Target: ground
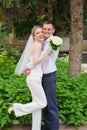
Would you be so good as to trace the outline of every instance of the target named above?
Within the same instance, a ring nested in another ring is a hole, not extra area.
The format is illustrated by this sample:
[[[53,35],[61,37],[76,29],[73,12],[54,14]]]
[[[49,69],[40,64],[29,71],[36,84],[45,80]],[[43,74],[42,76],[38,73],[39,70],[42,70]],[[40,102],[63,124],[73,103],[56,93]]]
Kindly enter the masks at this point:
[[[68,126],[62,123],[60,125],[60,129],[58,130],[87,130],[87,126],[85,126],[81,125],[80,127]],[[7,127],[4,129],[1,130],[31,130],[31,125],[22,125],[24,126],[20,125],[16,124],[18,125],[15,125],[11,127]]]

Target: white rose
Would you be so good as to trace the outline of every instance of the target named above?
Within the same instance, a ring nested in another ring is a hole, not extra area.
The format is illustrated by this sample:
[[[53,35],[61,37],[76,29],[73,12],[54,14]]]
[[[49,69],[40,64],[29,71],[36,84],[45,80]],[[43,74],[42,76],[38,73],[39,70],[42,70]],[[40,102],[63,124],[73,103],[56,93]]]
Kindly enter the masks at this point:
[[[55,36],[51,37],[51,39],[54,45],[58,45],[57,46],[62,44],[63,40],[59,37],[58,36]]]

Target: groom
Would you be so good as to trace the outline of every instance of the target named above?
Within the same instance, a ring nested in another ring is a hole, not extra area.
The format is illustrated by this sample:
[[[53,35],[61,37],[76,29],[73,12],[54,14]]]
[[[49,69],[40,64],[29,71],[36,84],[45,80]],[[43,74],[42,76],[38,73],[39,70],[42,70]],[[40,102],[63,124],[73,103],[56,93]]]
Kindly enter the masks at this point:
[[[46,95],[47,101],[47,105],[45,109],[44,107],[43,113],[44,111],[43,115],[44,113],[44,120],[45,124],[42,128],[42,130],[59,130],[59,123],[58,108],[56,93],[56,65],[55,63],[58,56],[59,50],[58,50],[54,52],[42,63],[43,76],[42,81],[42,85],[44,89]],[[45,21],[43,24],[43,31],[45,39],[44,45],[43,47],[43,51],[44,51],[49,48],[49,44],[50,38],[54,33],[55,31],[55,27],[52,21]]]
[[[42,126],[41,130],[59,130],[59,123],[58,108],[57,100],[56,91],[56,65],[55,63],[58,56],[59,50],[58,50],[54,52],[42,63],[43,76],[42,81],[42,85],[46,95],[47,101],[47,105],[44,109],[43,111],[44,121],[45,125],[43,126]],[[52,21],[45,21],[43,24],[43,31],[45,39],[45,42],[44,43],[42,52],[43,52],[49,48],[49,44],[50,38],[54,33],[55,31],[55,27]],[[23,72],[26,74],[27,74],[27,71]]]

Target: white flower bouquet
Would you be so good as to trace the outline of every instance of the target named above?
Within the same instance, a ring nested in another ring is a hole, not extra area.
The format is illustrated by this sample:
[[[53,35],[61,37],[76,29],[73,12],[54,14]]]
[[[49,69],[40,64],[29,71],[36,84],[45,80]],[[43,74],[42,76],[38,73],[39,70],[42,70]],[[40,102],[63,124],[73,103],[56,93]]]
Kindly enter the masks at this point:
[[[50,43],[50,45],[52,49],[52,50],[56,51],[61,45],[63,42],[63,41],[60,37],[56,36],[52,36],[49,43]]]

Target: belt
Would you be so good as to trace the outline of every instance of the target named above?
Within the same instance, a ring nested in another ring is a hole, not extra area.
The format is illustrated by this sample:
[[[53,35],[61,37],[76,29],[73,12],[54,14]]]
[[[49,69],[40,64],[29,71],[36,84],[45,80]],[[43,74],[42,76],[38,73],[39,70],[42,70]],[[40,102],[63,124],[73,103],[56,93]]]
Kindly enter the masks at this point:
[[[42,75],[44,76],[51,76],[57,72],[55,71],[50,73],[44,74]]]

